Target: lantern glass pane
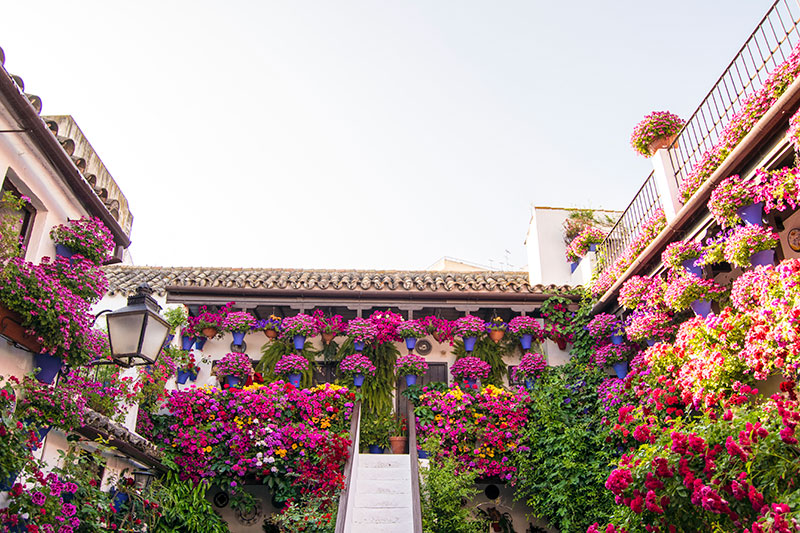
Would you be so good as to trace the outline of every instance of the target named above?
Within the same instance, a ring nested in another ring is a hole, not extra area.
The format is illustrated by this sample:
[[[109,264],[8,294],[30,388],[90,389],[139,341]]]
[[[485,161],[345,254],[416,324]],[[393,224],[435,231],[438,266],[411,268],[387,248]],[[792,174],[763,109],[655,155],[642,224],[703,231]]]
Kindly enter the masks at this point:
[[[121,315],[108,314],[107,319],[108,331],[112,349],[112,355],[134,354],[138,352],[139,342],[145,314],[144,312]]]
[[[147,328],[145,334],[141,352],[142,355],[152,361],[155,361],[166,339],[169,329],[168,325],[160,321],[151,314],[147,321]]]

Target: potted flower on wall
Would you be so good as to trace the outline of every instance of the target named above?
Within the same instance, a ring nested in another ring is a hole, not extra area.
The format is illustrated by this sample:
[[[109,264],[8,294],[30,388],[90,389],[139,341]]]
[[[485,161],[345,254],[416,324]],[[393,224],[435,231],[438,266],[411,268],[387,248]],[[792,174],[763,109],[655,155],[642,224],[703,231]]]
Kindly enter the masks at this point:
[[[178,351],[173,351],[175,364],[177,373],[176,377],[177,383],[184,384],[189,380],[196,381],[200,369],[195,360],[194,356],[190,351],[184,350],[176,350]]]
[[[726,292],[725,288],[712,280],[703,279],[692,276],[673,276],[672,280],[668,283],[664,298],[666,305],[675,311],[682,311],[691,307],[695,314],[702,317],[708,316],[711,312],[711,303],[720,299]]]
[[[457,381],[467,388],[471,388],[478,389],[478,380],[485,380],[491,371],[491,366],[487,363],[476,357],[472,356],[468,356],[457,360],[453,364],[450,369],[451,373]]]
[[[657,277],[652,278],[639,276],[631,276],[622,286],[618,297],[618,301],[621,306],[627,309],[635,309],[639,307],[659,307],[664,305],[663,298],[665,287],[663,280]]]
[[[360,353],[355,353],[344,357],[340,363],[339,368],[342,373],[347,376],[352,376],[353,382],[355,387],[361,387],[366,376],[375,376],[376,368],[369,358]]]
[[[485,331],[485,322],[477,316],[471,315],[459,318],[454,321],[453,333],[463,339],[465,350],[469,352],[473,351],[476,343],[477,337]]]
[[[270,315],[270,317],[256,321],[252,327],[252,331],[263,331],[265,335],[268,339],[276,339],[280,333],[282,320],[278,317],[274,315]]]
[[[393,454],[405,454],[408,440],[407,431],[407,421],[406,417],[398,417],[393,426],[392,436],[389,437],[390,446]]]
[[[702,253],[702,246],[700,242],[694,241],[679,241],[669,244],[662,254],[661,258],[663,263],[674,270],[683,269],[692,276],[702,277],[702,267],[697,265],[697,261],[700,257]]]
[[[493,319],[487,322],[485,326],[489,337],[493,342],[498,343],[501,341],[504,336],[507,328],[508,327],[504,320],[500,317],[494,317]]]
[[[255,323],[255,317],[247,311],[228,312],[223,322],[224,330],[232,333],[233,339],[233,344],[239,346],[243,344],[245,335]]]
[[[61,384],[57,387],[50,386],[39,382],[26,375],[21,381],[14,377],[9,380],[17,390],[17,403],[15,416],[35,437],[28,439],[31,444],[41,443],[52,427],[56,427],[69,432],[82,425],[86,401],[81,394],[82,390]]]
[[[419,320],[425,324],[427,332],[433,336],[434,340],[440,343],[447,341],[452,341],[454,337],[453,329],[454,327],[454,322],[449,320],[434,316],[428,316]]]
[[[423,324],[417,320],[402,321],[397,327],[397,335],[405,341],[406,346],[409,351],[413,350],[418,339],[424,337],[427,332]]]
[[[76,220],[71,220],[64,224],[57,225],[51,229],[50,236],[56,245],[56,251],[58,255],[67,258],[71,258],[73,254],[78,254],[97,264],[101,264],[112,256],[114,249],[114,241],[110,231],[98,218],[83,217]]]
[[[635,127],[631,135],[630,143],[636,152],[646,157],[652,157],[658,149],[668,148],[672,143],[679,132],[685,123],[680,117],[667,111],[654,111],[642,119]]]
[[[294,316],[284,318],[281,325],[281,338],[288,340],[291,339],[296,350],[304,350],[305,342],[308,337],[312,337],[318,334],[317,322],[312,316],[301,313]]]
[[[780,240],[778,234],[768,228],[751,225],[735,227],[728,236],[724,246],[724,256],[726,261],[732,265],[744,268],[765,265],[774,265],[774,249]]]
[[[422,376],[427,370],[428,366],[424,358],[418,354],[409,353],[409,354],[398,357],[395,366],[398,376],[405,376],[406,385],[410,386],[415,384],[418,376]]]
[[[174,338],[176,332],[188,324],[188,311],[186,307],[180,304],[179,306],[170,308],[164,311],[163,315],[169,326],[169,333],[165,345],[170,344]]]
[[[571,263],[571,270],[574,272],[582,258],[590,251],[595,251],[597,246],[605,240],[606,234],[603,230],[592,226],[587,226],[570,242],[566,249],[566,255],[567,261]]]
[[[378,330],[371,320],[360,318],[354,318],[348,322],[346,333],[353,341],[355,352],[361,352],[365,348],[366,344],[374,342],[378,334]]]
[[[658,340],[668,340],[675,334],[676,327],[673,321],[673,316],[668,312],[664,310],[643,308],[635,311],[625,319],[625,329],[628,339],[633,342],[645,342],[650,346],[654,345]]]
[[[536,380],[540,378],[547,367],[546,359],[543,355],[536,353],[525,353],[522,357],[519,363],[512,372],[512,382],[523,384],[527,390],[532,390]]]
[[[191,350],[194,345],[197,336],[194,328],[193,321],[193,317],[188,317],[189,323],[185,326],[181,328],[181,349],[186,350]]]
[[[276,362],[274,370],[275,374],[279,375],[287,379],[289,383],[295,387],[299,388],[303,373],[309,368],[309,363],[306,358],[296,354],[289,354],[284,356]]]
[[[208,339],[220,336],[224,330],[225,318],[231,305],[232,304],[228,304],[216,312],[211,311],[205,306],[201,306],[198,314],[194,321],[194,327],[195,331],[200,332]]]
[[[543,338],[543,329],[536,318],[529,316],[518,316],[511,319],[508,324],[508,330],[513,336],[519,340],[523,350],[529,350],[534,342],[540,342]]]
[[[746,180],[738,175],[732,175],[721,182],[713,190],[707,207],[719,225],[726,228],[732,227],[743,221],[748,224],[755,225],[762,225],[764,202],[761,197],[762,183],[763,174],[757,174],[754,180]]]
[[[614,315],[606,313],[599,313],[587,324],[585,328],[594,339],[609,338],[613,344],[622,344],[623,341],[624,329],[620,320]]]
[[[623,379],[628,375],[629,360],[633,351],[631,346],[624,344],[607,344],[596,348],[594,355],[594,362],[600,369],[608,366],[612,366],[615,373],[619,379]]]
[[[314,311],[313,316],[317,322],[317,328],[322,337],[323,343],[326,346],[332,342],[335,337],[342,334],[346,331],[346,325],[341,315],[325,316],[320,309]]]
[[[225,383],[229,387],[235,388],[248,380],[253,374],[252,362],[246,354],[242,353],[227,353],[223,358],[218,361],[215,367],[216,374],[221,377],[220,381]]]

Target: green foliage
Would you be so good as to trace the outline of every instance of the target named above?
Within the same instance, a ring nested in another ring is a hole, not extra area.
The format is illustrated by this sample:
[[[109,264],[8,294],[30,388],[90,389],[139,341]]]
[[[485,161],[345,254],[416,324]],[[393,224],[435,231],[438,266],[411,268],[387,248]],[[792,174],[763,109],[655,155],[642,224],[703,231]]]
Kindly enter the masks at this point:
[[[376,368],[375,376],[366,379],[361,391],[363,396],[362,408],[368,413],[381,413],[391,411],[393,394],[396,386],[395,364],[400,350],[392,343],[388,342],[377,345],[367,345],[362,353],[372,361]],[[339,347],[337,356],[340,360],[345,356],[355,352],[352,338],[347,338]],[[352,383],[351,377],[348,383]]]
[[[322,348],[317,354],[322,356],[324,361],[329,362],[336,361],[340,361],[341,359],[339,348],[339,344],[334,341],[336,340],[331,340],[326,346],[324,343]]]
[[[422,509],[423,532],[428,533],[483,533],[488,530],[488,520],[475,517],[463,503],[474,497],[479,492],[475,487],[477,472],[468,470],[458,473],[460,465],[453,457],[437,457],[435,445],[424,447],[430,454],[429,468],[421,470],[420,496]]]
[[[20,232],[22,227],[23,217],[22,209],[28,203],[9,191],[5,191],[0,202],[0,261],[5,261],[11,258],[21,256],[21,251]]]
[[[481,385],[491,384],[500,387],[503,385],[503,380],[507,374],[507,366],[502,356],[511,355],[520,344],[508,334],[500,342],[496,343],[486,336],[482,336],[478,337],[473,351],[470,355],[474,356],[491,365],[491,371],[488,378]],[[454,345],[453,354],[459,359],[468,355],[464,348],[463,340],[457,340]]]
[[[530,392],[529,421],[520,438],[519,452],[513,456],[514,465],[518,468],[518,479],[515,497],[526,502],[532,508],[534,516],[547,520],[551,526],[563,531],[584,531],[594,522],[610,515],[614,497],[603,487],[610,470],[609,464],[616,459],[616,452],[605,440],[605,434],[601,420],[604,413],[596,392],[597,385],[606,377],[599,369],[589,369],[572,361],[565,366],[556,368],[536,383],[536,387]]]
[[[362,451],[367,449],[367,446],[376,445],[382,448],[388,448],[389,444],[389,437],[395,428],[394,420],[389,411],[380,414],[368,413],[363,413],[360,425],[360,436],[359,440]]]
[[[270,524],[277,526],[280,532],[292,533],[301,531],[305,533],[333,533],[335,529],[337,514],[336,500],[329,501],[317,498],[308,498],[290,502],[283,511],[268,518],[265,525]]]
[[[215,511],[212,505],[204,496],[209,488],[209,480],[204,480],[195,485],[190,481],[181,481],[176,472],[168,472],[160,482],[154,482],[155,486],[151,489],[153,499],[159,502],[161,515],[156,521],[152,529],[153,533],[227,533],[229,529],[223,520]]]
[[[572,347],[570,351],[573,360],[578,364],[588,364],[592,359],[595,347],[595,341],[585,327],[593,317],[591,313],[593,305],[591,300],[584,298],[580,303],[579,309],[574,312],[574,316],[571,318],[567,327],[567,333],[571,335],[572,341]]]
[[[181,305],[177,307],[170,308],[163,312],[163,315],[169,325],[169,330],[171,334],[175,334],[181,327],[187,325],[188,315],[188,311],[185,306]]]
[[[285,355],[297,353],[305,358],[311,363],[308,367],[302,374],[301,387],[307,388],[312,386],[313,378],[313,365],[317,352],[313,350],[311,342],[306,342],[303,348],[300,352],[294,349],[293,341],[278,338],[262,346],[262,356],[255,367],[255,371],[261,373],[266,383],[270,383],[283,378],[274,373],[275,364]]]

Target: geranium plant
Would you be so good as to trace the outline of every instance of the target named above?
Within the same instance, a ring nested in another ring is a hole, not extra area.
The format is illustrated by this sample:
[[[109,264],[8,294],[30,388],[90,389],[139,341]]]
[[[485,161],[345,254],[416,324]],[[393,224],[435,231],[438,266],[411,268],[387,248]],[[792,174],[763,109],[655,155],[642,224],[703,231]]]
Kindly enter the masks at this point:
[[[403,376],[410,375],[421,376],[428,370],[428,364],[422,356],[410,352],[409,354],[398,357],[395,366],[398,375]]]
[[[713,280],[707,279],[703,279],[692,276],[681,275],[679,276],[674,276],[667,286],[664,299],[667,306],[676,311],[682,311],[689,308],[690,304],[696,300],[717,301],[725,294],[726,289]]]
[[[360,353],[355,353],[344,357],[340,363],[339,368],[342,373],[346,375],[362,374],[366,376],[375,376],[376,368],[369,358]]]
[[[309,362],[305,357],[295,354],[289,354],[282,357],[275,365],[274,371],[276,375],[286,376],[293,374],[301,374],[309,368]]]
[[[650,114],[645,116],[635,127],[631,135],[630,144],[638,153],[646,157],[654,155],[651,146],[656,140],[670,137],[677,134],[686,123],[680,117],[667,111],[655,111]]]
[[[763,174],[756,174],[756,178],[748,181],[738,175],[732,175],[721,182],[713,189],[708,205],[709,210],[719,224],[724,227],[732,227],[740,223],[741,219],[737,213],[737,209],[760,201]]]
[[[231,376],[245,381],[253,375],[253,371],[252,362],[246,354],[242,353],[227,353],[223,358],[218,361],[215,367],[217,376]]]
[[[508,330],[513,336],[520,337],[523,335],[532,335],[533,339],[540,340],[543,338],[543,330],[537,319],[531,316],[518,316],[511,319],[508,324]]]
[[[432,335],[437,342],[452,341],[454,338],[453,328],[454,330],[454,322],[443,318],[432,316],[428,316],[418,320],[425,325],[428,333]]]
[[[318,324],[315,318],[306,314],[301,313],[294,316],[284,318],[281,325],[281,337],[285,339],[291,339],[295,336],[312,337],[318,334]]]
[[[316,309],[312,316],[316,319],[318,332],[322,334],[327,334],[342,335],[346,330],[346,324],[342,316],[340,315],[325,316],[322,310]]]
[[[377,339],[378,334],[378,330],[373,321],[367,319],[355,318],[348,322],[346,333],[354,342],[371,343]]]
[[[627,309],[634,309],[641,306],[656,307],[663,305],[664,282],[659,278],[651,278],[639,276],[632,276],[621,286],[618,298],[619,304]]]
[[[457,379],[461,380],[468,379],[477,380],[479,379],[484,380],[488,377],[492,367],[487,363],[476,357],[472,356],[468,356],[457,360],[453,364],[450,369],[451,374]]]
[[[593,360],[597,367],[601,368],[612,365],[619,362],[628,361],[632,353],[633,349],[631,346],[623,344],[606,344],[596,348],[593,356]]]
[[[600,341],[614,335],[621,335],[623,330],[621,321],[614,315],[606,313],[598,313],[585,327],[592,337]]]
[[[520,362],[514,369],[511,377],[513,382],[521,383],[526,380],[536,379],[540,378],[543,372],[547,367],[547,361],[543,355],[536,353],[526,353],[521,357]]]
[[[763,183],[759,200],[764,202],[764,211],[767,213],[774,211],[782,212],[788,210],[794,210],[798,208],[798,201],[800,201],[800,168],[794,167],[785,167],[772,171],[768,171],[761,169],[757,170],[757,175],[760,175],[761,182]]]
[[[583,229],[568,245],[566,251],[566,257],[568,262],[577,262],[588,252],[593,244],[598,244],[603,242],[606,236],[606,232],[596,227],[588,226]]]
[[[243,333],[248,332],[255,323],[255,317],[247,311],[238,311],[236,312],[230,312],[226,314],[223,324],[224,331]]]
[[[401,339],[412,338],[421,338],[425,336],[427,332],[425,327],[419,320],[408,320],[400,323],[397,327],[397,334]]]
[[[83,217],[76,220],[71,220],[66,224],[55,225],[51,230],[50,235],[54,242],[70,248],[75,253],[81,255],[99,265],[110,258],[114,250],[114,241],[109,229],[97,218]]]
[[[31,426],[40,428],[55,427],[70,431],[82,425],[86,400],[81,394],[81,389],[63,383],[56,387],[40,383],[28,375],[20,380],[13,376],[8,380],[17,390],[17,406],[15,415],[19,419],[23,419]]]
[[[625,329],[628,339],[634,342],[639,342],[647,340],[667,339],[674,334],[676,328],[673,323],[673,318],[668,312],[660,310],[643,309],[636,311],[626,318],[625,325]]]
[[[471,315],[459,318],[454,321],[454,327],[453,331],[455,335],[463,338],[468,337],[476,337],[485,331],[485,322],[477,316]]]
[[[232,303],[228,303],[216,312],[210,310],[205,306],[200,306],[198,315],[194,318],[193,323],[194,330],[199,334],[202,334],[209,338],[217,337],[221,337],[225,327],[225,320]]]
[[[750,256],[758,252],[772,249],[776,247],[779,241],[779,236],[771,229],[753,225],[748,225],[735,228],[730,234],[725,242],[724,253],[725,260],[732,265],[744,268],[750,266]]]
[[[673,269],[683,269],[683,261],[695,260],[701,256],[702,250],[702,246],[700,242],[694,241],[677,241],[668,245],[662,254],[661,258],[663,263]]]

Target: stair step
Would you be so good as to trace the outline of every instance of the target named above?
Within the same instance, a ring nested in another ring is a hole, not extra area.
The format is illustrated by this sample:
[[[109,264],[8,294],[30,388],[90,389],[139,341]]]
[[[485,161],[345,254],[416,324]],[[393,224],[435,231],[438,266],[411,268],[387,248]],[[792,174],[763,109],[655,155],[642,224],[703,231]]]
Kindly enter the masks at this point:
[[[411,505],[411,491],[400,493],[361,493],[356,495],[354,506],[356,508],[374,509],[399,508],[409,508]]]
[[[358,459],[359,463],[359,468],[401,468],[410,469],[410,457],[407,455],[391,455],[369,454],[360,454]]]
[[[410,480],[410,471],[405,469],[383,468],[365,468],[359,467],[357,475],[360,483],[363,480]]]
[[[358,528],[359,525],[366,526],[391,525],[404,526],[407,528],[402,530],[410,532],[412,527],[412,509],[408,507],[406,508],[394,508],[368,509],[358,508],[354,509],[353,522],[355,531],[362,531],[365,533],[371,533],[386,530],[381,528],[368,529]]]
[[[408,483],[402,483],[396,480],[366,479],[360,478],[356,485],[356,495],[365,494],[406,494],[410,493],[410,478]]]

